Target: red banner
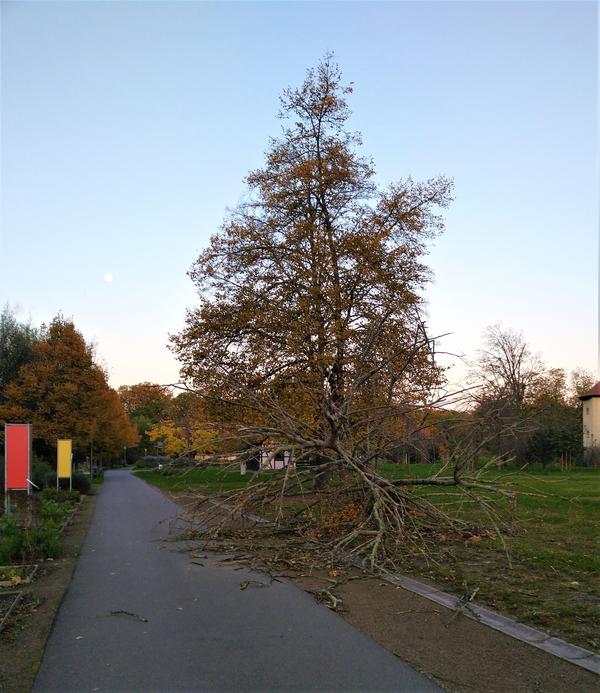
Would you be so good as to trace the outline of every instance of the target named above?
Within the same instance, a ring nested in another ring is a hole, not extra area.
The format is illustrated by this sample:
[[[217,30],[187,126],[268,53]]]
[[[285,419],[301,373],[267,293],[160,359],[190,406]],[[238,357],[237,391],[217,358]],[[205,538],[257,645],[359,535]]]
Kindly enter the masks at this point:
[[[29,486],[31,454],[31,424],[7,424],[5,426],[5,490],[28,490]]]

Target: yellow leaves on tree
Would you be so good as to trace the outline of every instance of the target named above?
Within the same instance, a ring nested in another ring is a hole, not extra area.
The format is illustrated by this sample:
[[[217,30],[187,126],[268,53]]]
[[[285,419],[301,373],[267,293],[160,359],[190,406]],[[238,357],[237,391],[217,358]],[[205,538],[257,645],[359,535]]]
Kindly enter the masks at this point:
[[[201,454],[206,451],[214,435],[211,431],[201,427],[198,423],[190,426],[179,425],[169,419],[161,421],[152,427],[148,432],[148,437],[155,442],[163,442],[163,453],[169,456],[179,456],[191,451]]]

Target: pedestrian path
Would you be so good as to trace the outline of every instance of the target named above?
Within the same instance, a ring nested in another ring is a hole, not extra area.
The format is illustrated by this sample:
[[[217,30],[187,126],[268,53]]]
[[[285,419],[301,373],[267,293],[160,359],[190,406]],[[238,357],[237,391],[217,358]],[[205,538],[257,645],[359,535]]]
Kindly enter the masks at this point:
[[[71,583],[50,636],[35,686],[34,691],[128,691],[359,691],[403,691],[412,693],[439,691],[433,683],[288,582],[274,582],[266,589],[239,589],[242,581],[261,578],[246,571],[220,565],[217,557],[209,557],[201,566],[192,562],[180,543],[163,541],[179,508],[127,470],[108,471],[95,514]]]

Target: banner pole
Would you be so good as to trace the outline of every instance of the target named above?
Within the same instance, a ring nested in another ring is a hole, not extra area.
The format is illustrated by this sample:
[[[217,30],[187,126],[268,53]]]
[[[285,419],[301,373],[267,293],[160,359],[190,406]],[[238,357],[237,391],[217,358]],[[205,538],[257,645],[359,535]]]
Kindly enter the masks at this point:
[[[4,435],[5,439],[4,450],[4,463],[5,467],[4,472],[4,479],[5,487],[4,491],[5,499],[5,514],[9,515],[10,511],[10,502],[8,488],[8,480],[7,445],[8,434],[7,433],[7,425],[5,422],[4,429]]]
[[[30,480],[32,476],[32,427],[30,423],[27,430],[28,434],[28,465],[27,482],[28,480],[27,489],[27,494],[28,496],[32,493]]]

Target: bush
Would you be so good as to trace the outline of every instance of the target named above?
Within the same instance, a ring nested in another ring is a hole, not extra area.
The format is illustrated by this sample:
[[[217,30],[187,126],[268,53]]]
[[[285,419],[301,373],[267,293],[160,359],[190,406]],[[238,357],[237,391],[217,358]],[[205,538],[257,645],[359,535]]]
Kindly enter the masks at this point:
[[[25,548],[25,539],[23,531],[18,525],[15,516],[10,514],[0,517],[0,564],[8,564],[18,559],[23,555]]]
[[[24,528],[19,525],[17,512],[0,517],[0,564],[8,564],[23,560],[34,561],[58,557],[61,552],[61,540],[60,527],[69,514],[71,503],[75,496],[79,497],[79,493],[66,491],[58,492],[54,489],[47,488],[39,497],[40,503],[34,502],[30,508],[35,510],[32,525]],[[57,500],[62,492],[63,500]]]
[[[33,488],[34,491],[41,490],[47,486],[52,484],[52,479],[56,483],[55,473],[51,465],[43,459],[33,454],[32,460],[31,473],[31,480],[35,485]],[[4,458],[0,456],[0,485],[4,488]]]
[[[69,513],[69,502],[57,502],[56,500],[48,499],[43,499],[39,511],[39,515],[42,521],[49,520],[59,524],[65,520]]]
[[[46,518],[36,526],[30,529],[25,536],[24,556],[31,560],[35,560],[58,557],[61,553],[59,524],[53,520]],[[46,501],[50,504],[54,501]]]
[[[75,472],[72,476],[72,488],[82,494],[86,495],[90,492],[91,486],[90,480],[88,476],[83,474],[79,472]]]
[[[80,494],[78,490],[58,489],[54,487],[45,487],[41,494],[42,499],[46,499],[61,502],[67,502],[71,505],[80,501]]]
[[[34,455],[32,460],[31,481],[41,490],[52,484],[52,478],[55,484],[55,472],[49,463],[42,459]]]
[[[135,463],[134,467],[137,469],[152,469],[157,468],[159,464],[170,464],[172,461],[170,457],[162,456],[145,456],[140,459]]]
[[[15,514],[6,515],[0,518],[0,564],[8,564],[22,560],[42,560],[46,558],[55,558],[59,556],[61,550],[60,543],[61,539],[58,522],[49,516],[59,511],[54,507],[46,507],[47,517],[40,516],[37,523],[26,531],[19,526]],[[57,505],[52,501],[46,501],[46,503]]]
[[[173,466],[164,466],[162,469],[158,470],[161,475],[166,476],[177,476],[182,474],[182,468]]]
[[[90,491],[91,483],[88,475],[77,472],[72,472],[72,489],[86,496]],[[56,488],[56,475],[53,471],[52,478],[48,477],[48,487]],[[61,484],[67,484],[67,479],[61,479]],[[64,490],[69,491],[69,489],[63,489],[59,488],[58,490]]]

